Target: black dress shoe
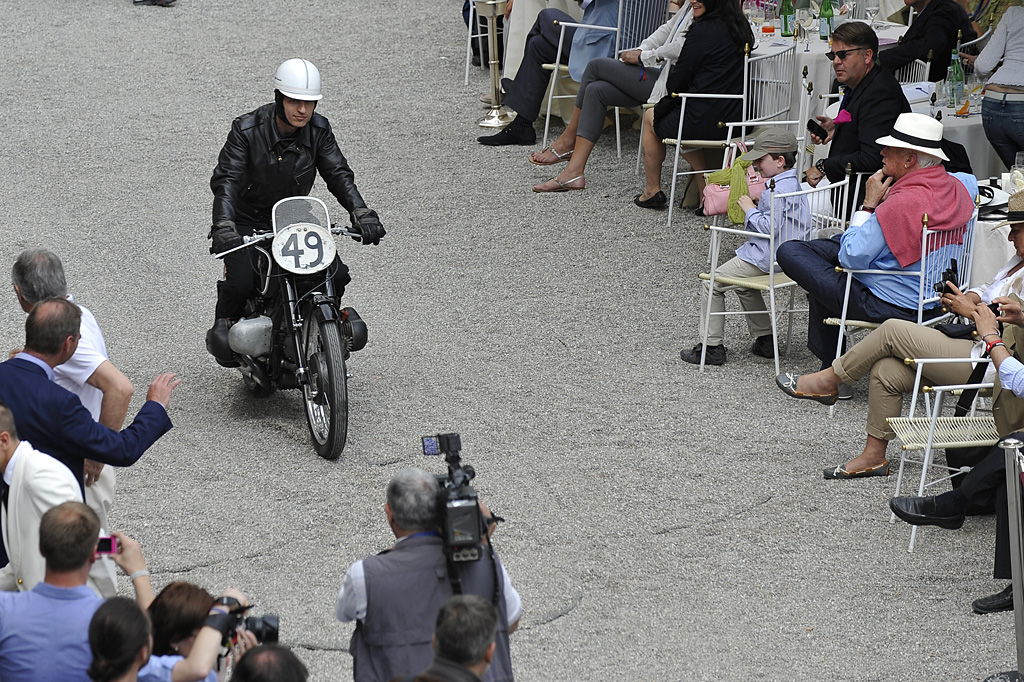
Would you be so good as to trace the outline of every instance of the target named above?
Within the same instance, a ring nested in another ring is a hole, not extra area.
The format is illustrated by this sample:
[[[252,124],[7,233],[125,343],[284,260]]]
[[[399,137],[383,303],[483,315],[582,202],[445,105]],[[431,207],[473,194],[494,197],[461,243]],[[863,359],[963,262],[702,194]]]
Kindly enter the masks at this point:
[[[756,338],[751,347],[751,353],[758,356],[770,359],[775,359],[773,335],[767,334]]]
[[[888,504],[895,515],[911,525],[924,526],[936,526],[947,529],[958,529],[963,525],[966,514],[963,510],[959,514],[949,515],[940,515],[936,513],[935,497],[893,497]]]
[[[704,363],[706,365],[724,365],[726,362],[727,350],[723,344],[715,346],[708,345]],[[701,358],[702,344],[698,343],[691,350],[684,349],[680,351],[680,358],[684,361],[691,364],[700,364]]]
[[[974,613],[982,615],[996,612],[1009,611],[1013,609],[1013,602],[1012,583],[1005,588],[1005,589],[998,593],[986,597],[980,598],[972,602],[972,609]]]
[[[494,135],[478,137],[478,142],[485,145],[492,146],[517,145],[532,145],[536,144],[536,134],[532,122],[530,122],[516,118],[513,122],[504,127],[501,131]]]

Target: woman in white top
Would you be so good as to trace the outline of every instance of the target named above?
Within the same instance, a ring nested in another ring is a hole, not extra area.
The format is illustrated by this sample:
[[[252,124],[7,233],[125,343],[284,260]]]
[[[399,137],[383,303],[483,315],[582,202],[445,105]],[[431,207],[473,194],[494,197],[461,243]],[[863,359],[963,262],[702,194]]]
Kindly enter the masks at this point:
[[[960,53],[968,64],[972,64],[979,75],[988,78],[982,107],[983,125],[987,138],[1007,168],[1014,164],[1016,154],[1024,149],[1024,7],[1015,6],[1007,9],[984,49],[976,56]]]
[[[584,168],[593,148],[603,131],[607,109],[614,106],[633,108],[647,102],[658,102],[666,93],[666,82],[671,65],[679,56],[692,19],[692,9],[688,3],[641,43],[639,48],[622,52],[618,59],[606,58],[594,59],[588,63],[580,84],[572,117],[563,133],[547,147],[530,155],[529,160],[536,165],[551,165],[568,160],[566,168],[555,178],[534,186],[534,192],[555,192],[573,189],[583,189],[585,185]]]

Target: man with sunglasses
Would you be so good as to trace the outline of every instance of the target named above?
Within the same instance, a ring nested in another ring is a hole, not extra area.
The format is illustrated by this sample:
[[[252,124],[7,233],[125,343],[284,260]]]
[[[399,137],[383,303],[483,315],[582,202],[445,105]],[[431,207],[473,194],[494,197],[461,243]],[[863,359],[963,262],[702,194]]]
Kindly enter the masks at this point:
[[[900,114],[912,110],[896,78],[877,63],[878,38],[870,26],[861,22],[847,22],[837,27],[833,34],[832,51],[825,55],[831,59],[838,84],[845,87],[838,115],[833,118],[826,115],[815,116],[828,135],[825,139],[812,135],[815,144],[831,143],[828,157],[818,161],[815,166],[807,171],[807,180],[814,186],[823,175],[835,182],[843,179],[848,163],[854,173],[872,173],[882,167],[881,145],[875,141],[890,133]]]

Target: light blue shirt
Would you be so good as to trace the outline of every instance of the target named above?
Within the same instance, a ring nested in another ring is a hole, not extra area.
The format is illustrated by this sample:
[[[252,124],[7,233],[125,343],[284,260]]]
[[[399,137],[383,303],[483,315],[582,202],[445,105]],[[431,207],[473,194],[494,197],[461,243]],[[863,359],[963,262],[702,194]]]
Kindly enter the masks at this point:
[[[170,656],[151,656],[149,660],[145,666],[139,670],[137,678],[139,682],[171,682],[172,678],[172,672],[175,665],[185,659],[179,655],[172,655]],[[217,672],[211,670],[208,676],[204,678],[204,682],[217,682]]]
[[[20,352],[15,355],[15,358],[25,360],[37,365],[44,369],[49,380],[55,380],[55,372],[48,364],[36,356],[24,352]]]
[[[840,239],[839,264],[846,268],[853,269],[920,271],[920,260],[902,269],[898,260],[889,248],[875,214],[857,210],[850,225]],[[870,290],[877,297],[893,305],[912,310],[917,310],[919,298],[919,279],[910,276],[870,274],[854,274],[855,278]],[[962,173],[952,173],[968,190],[973,201],[978,193],[977,181],[973,175]],[[935,282],[925,282],[925,290],[930,291]]]
[[[26,592],[0,592],[0,680],[6,682],[91,682],[86,671],[93,660],[88,641],[88,628],[93,615],[103,602],[89,586],[62,588],[43,582]]]
[[[774,200],[776,213],[775,248],[785,241],[795,239],[806,239],[811,226],[809,204],[805,196],[800,196]],[[774,254],[769,253],[770,240],[761,238],[750,238],[734,252],[740,259],[757,267],[767,274],[774,260]],[[748,231],[764,234],[769,234],[771,230],[771,216],[773,197],[772,190],[767,187],[762,192],[757,205],[746,212],[745,225]],[[768,187],[775,180],[775,194],[784,194],[797,192],[801,189],[796,169],[789,169],[768,180]]]

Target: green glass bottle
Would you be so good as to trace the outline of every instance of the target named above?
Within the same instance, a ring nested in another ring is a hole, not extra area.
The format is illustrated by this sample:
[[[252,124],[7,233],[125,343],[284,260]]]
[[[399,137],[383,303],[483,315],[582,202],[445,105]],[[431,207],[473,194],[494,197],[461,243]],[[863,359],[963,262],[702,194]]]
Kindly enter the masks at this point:
[[[781,24],[781,34],[785,37],[793,37],[795,32],[795,6],[793,0],[782,0],[779,9]]]
[[[819,15],[819,36],[821,40],[829,41],[831,38],[834,26],[834,12],[831,0],[822,0]]]

